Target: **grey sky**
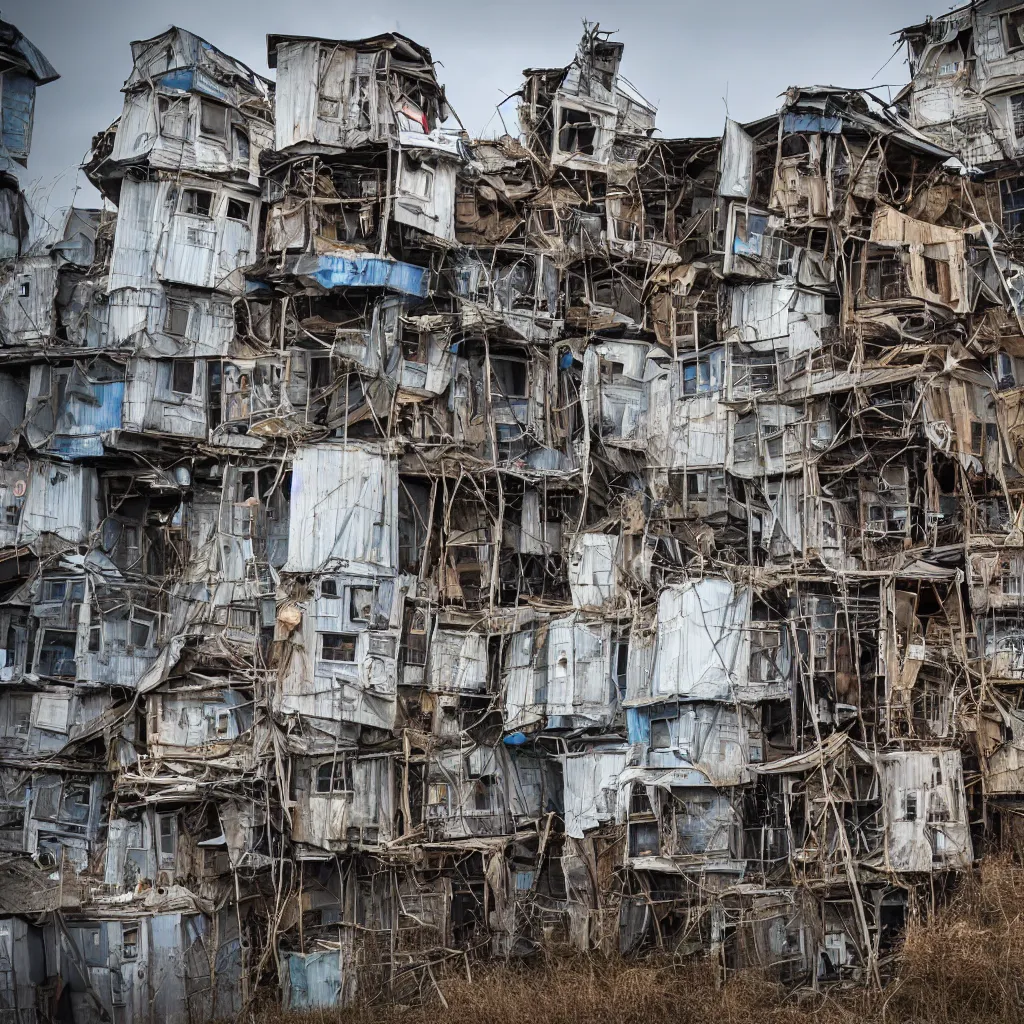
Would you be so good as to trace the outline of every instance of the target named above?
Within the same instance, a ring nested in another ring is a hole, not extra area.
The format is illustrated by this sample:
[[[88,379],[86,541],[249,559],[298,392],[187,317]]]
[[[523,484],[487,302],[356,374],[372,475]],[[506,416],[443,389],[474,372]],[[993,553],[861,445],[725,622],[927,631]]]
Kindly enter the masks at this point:
[[[430,47],[450,99],[469,132],[491,134],[499,124],[493,110],[504,95],[517,89],[523,67],[563,65],[572,59],[584,16],[618,32],[626,47],[622,71],[659,108],[658,125],[664,136],[716,134],[721,131],[727,96],[730,115],[742,122],[776,110],[778,94],[791,84],[870,86],[907,81],[903,51],[875,76],[893,54],[894,31],[947,9],[918,0],[865,0],[837,3],[832,0],[638,0],[526,0],[498,5],[461,0],[394,0],[363,5],[305,0],[16,0],[3,7],[3,19],[14,22],[49,58],[63,78],[38,90],[32,158],[24,178],[36,206],[58,207],[69,203],[79,183],[78,205],[96,204],[98,196],[76,171],[94,133],[115,118],[121,110],[120,88],[130,69],[129,41],[156,35],[173,22],[198,34],[267,76],[265,36],[271,32],[354,38],[396,29]]]

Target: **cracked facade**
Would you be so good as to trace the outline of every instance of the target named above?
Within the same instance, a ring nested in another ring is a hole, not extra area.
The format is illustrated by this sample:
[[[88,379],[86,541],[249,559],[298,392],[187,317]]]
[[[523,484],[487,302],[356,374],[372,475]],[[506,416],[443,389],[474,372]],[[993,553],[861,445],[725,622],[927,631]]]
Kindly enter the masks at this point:
[[[754,964],[807,987],[883,981],[903,924],[985,853],[1024,837],[1024,289],[1024,7],[984,1],[905,30],[913,81],[892,103],[855,89],[791,88],[778,113],[707,138],[661,139],[652,106],[621,76],[622,44],[590,24],[567,66],[524,72],[518,136],[476,141],[455,128],[428,49],[396,33],[356,41],[268,36],[272,82],[181,28],[134,44],[121,118],[97,135],[85,169],[108,203],[70,211],[60,233],[33,241],[16,172],[29,153],[34,91],[57,73],[16,28],[3,22],[0,196],[0,1023],[189,1024],[237,1014],[263,990],[293,1009],[429,994],[441,970],[548,949],[712,951],[726,972]]]

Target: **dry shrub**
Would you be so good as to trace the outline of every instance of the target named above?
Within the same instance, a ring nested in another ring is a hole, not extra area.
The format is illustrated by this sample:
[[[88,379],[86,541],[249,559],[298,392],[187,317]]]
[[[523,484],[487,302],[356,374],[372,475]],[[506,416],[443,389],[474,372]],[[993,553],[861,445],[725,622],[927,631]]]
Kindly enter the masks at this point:
[[[426,984],[432,995],[423,1005],[363,1004],[340,1010],[285,1013],[269,1010],[256,1014],[255,1024],[532,1024],[768,1024],[1007,1024],[1024,1020],[1024,870],[1007,859],[986,860],[977,876],[964,883],[947,906],[927,921],[910,925],[892,982],[881,992],[865,989],[821,993],[790,991],[755,972],[738,973],[720,986],[715,965],[705,961],[680,964],[667,959],[636,961],[590,956],[554,957],[527,964],[474,966],[471,979],[455,971]]]
[[[896,1018],[941,1022],[1019,1021],[1024,1013],[1024,870],[1005,856],[984,861],[978,874],[965,882],[949,905],[927,921],[909,926],[902,950],[897,978],[888,995],[888,1009]]]

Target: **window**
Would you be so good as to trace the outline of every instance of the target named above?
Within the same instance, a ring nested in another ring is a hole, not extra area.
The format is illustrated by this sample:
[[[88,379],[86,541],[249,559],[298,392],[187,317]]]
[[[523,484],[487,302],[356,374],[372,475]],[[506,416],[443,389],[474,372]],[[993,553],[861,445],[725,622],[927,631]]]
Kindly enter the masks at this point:
[[[183,189],[179,204],[179,212],[196,216],[210,217],[212,207],[213,193],[209,191],[196,189]]]
[[[477,780],[473,785],[474,810],[482,812],[486,812],[491,810],[491,805],[490,786],[483,780]]]
[[[917,820],[918,800],[916,792],[907,792],[904,798],[904,821],[913,822]]]
[[[937,294],[941,294],[940,277],[940,266],[938,261],[925,255],[923,258],[925,274],[925,280],[926,288],[931,292]]]
[[[229,198],[227,205],[227,218],[233,220],[242,221],[248,223],[251,209],[251,204],[236,198]]]
[[[864,291],[867,298],[878,301],[889,301],[908,297],[909,293],[904,265],[901,254],[882,250],[869,255],[865,269]]]
[[[683,395],[693,395],[719,391],[721,378],[722,352],[718,350],[681,364],[680,369]]]
[[[22,697],[15,696],[11,698],[9,706],[10,728],[9,735],[18,736],[27,736],[30,730],[32,706],[32,696]]]
[[[428,787],[427,800],[428,806],[437,808],[440,807],[447,809],[449,802],[449,786],[445,783],[430,783]]]
[[[592,119],[592,115],[586,111],[564,108],[561,113],[558,147],[561,152],[571,154],[594,155],[597,135],[597,126]]]
[[[151,646],[151,635],[153,623],[150,619],[133,617],[130,622],[130,627],[129,631],[130,643],[137,648],[147,648]]]
[[[352,587],[350,593],[350,619],[354,622],[370,622],[374,597],[374,588]]]
[[[102,627],[98,625],[92,625],[89,630],[88,649],[88,653],[97,653],[101,651],[101,641]]]
[[[1024,580],[1022,576],[1020,563],[1015,564],[1014,560],[1008,560],[1001,563],[1001,590],[1004,595],[1020,597],[1024,594]]]
[[[735,226],[732,250],[734,254],[744,256],[760,256],[764,247],[764,237],[768,229],[768,219],[766,215],[749,213],[743,210],[738,210],[735,219]]]
[[[558,230],[558,221],[556,217],[554,209],[550,207],[542,207],[537,209],[538,220],[541,231],[546,234],[555,234]]]
[[[24,278],[18,283],[18,296],[21,298],[26,298],[30,296],[30,279]]]
[[[337,580],[328,578],[321,581],[320,588],[321,597],[328,598],[338,598]]]
[[[121,955],[123,960],[132,960],[136,959],[138,951],[138,926],[133,924],[122,923],[121,928]]]
[[[224,739],[229,738],[230,728],[231,712],[226,709],[217,709],[214,715],[215,736],[219,739]]]
[[[527,365],[525,361],[508,358],[491,358],[492,386],[497,396],[522,399],[528,397],[528,380]]]
[[[221,104],[202,99],[200,103],[200,130],[203,134],[226,140],[228,136],[228,119],[229,111],[227,107]]]
[[[68,588],[68,581],[64,580],[45,580],[43,585],[42,600],[45,603],[61,603],[66,599]]]
[[[961,66],[961,62],[957,61],[951,61],[940,64],[938,72],[940,77],[946,77],[955,75]]]
[[[1002,207],[1002,223],[1004,231],[1012,238],[1024,234],[1024,177],[1007,178],[1000,181],[1000,195]]]
[[[315,787],[315,792],[321,794],[335,792],[352,792],[351,773],[349,762],[344,761],[329,761],[319,765],[316,770]]]
[[[158,815],[158,852],[161,866],[173,865],[176,849],[176,819],[174,814]]]
[[[250,159],[250,140],[248,135],[245,131],[238,127],[232,128],[232,136],[234,140],[236,161],[242,164],[248,164]]]
[[[351,663],[355,661],[355,649],[357,637],[351,634],[329,633],[322,633],[321,638],[321,660],[327,661]]]
[[[629,853],[631,857],[656,856],[660,853],[660,843],[658,823],[654,822],[631,823],[629,830]]]
[[[166,334],[176,337],[184,337],[187,333],[191,304],[181,299],[168,299],[164,320],[164,330]]]
[[[980,457],[983,453],[983,449],[984,429],[983,424],[977,421],[971,421],[971,453]]]
[[[1007,12],[1002,18],[1005,45],[1008,52],[1012,52],[1024,48],[1024,8]]]
[[[686,474],[686,485],[688,498],[699,498],[706,497],[708,493],[708,473],[699,471],[697,472],[690,472]]]
[[[172,380],[171,389],[174,393],[188,395],[193,394],[195,371],[195,364],[193,360],[175,360],[172,365]]]
[[[1024,142],[1024,93],[1013,94],[1009,99],[1010,107],[1010,111],[1015,139],[1019,143]]]
[[[61,807],[60,820],[83,825],[88,822],[91,802],[91,789],[88,782],[71,782],[65,785]]]
[[[1012,358],[1007,352],[998,352],[996,358],[996,369],[997,387],[1001,390],[1016,387],[1014,364]]]
[[[174,99],[169,97],[161,96],[158,100],[158,115],[160,127],[160,134],[168,138],[185,139],[187,135],[188,113],[188,99]]]
[[[48,629],[43,631],[42,640],[37,666],[37,671],[40,675],[61,678],[73,678],[76,674],[75,658],[76,636],[74,632]]]
[[[671,741],[669,721],[665,719],[657,719],[651,721],[651,739],[650,744],[652,749],[671,749]]]

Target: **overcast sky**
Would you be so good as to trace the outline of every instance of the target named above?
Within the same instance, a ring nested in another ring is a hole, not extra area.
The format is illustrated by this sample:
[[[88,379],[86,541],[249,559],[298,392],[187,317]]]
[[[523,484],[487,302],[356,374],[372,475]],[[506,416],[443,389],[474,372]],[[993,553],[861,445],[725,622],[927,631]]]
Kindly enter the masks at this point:
[[[622,73],[659,108],[657,125],[664,136],[719,134],[725,113],[743,122],[776,110],[780,93],[793,83],[871,87],[905,83],[907,76],[903,50],[894,55],[895,31],[949,8],[915,0],[518,0],[498,5],[484,0],[401,0],[362,4],[309,0],[7,0],[2,17],[16,24],[46,55],[63,77],[38,90],[32,156],[24,179],[35,206],[92,205],[98,197],[77,170],[93,135],[121,113],[121,85],[131,69],[129,41],[156,36],[172,23],[191,30],[268,77],[265,37],[270,32],[353,39],[395,29],[430,47],[451,102],[470,133],[491,134],[500,129],[494,106],[518,87],[523,67],[561,66],[572,60],[584,16],[616,31],[625,45]]]

